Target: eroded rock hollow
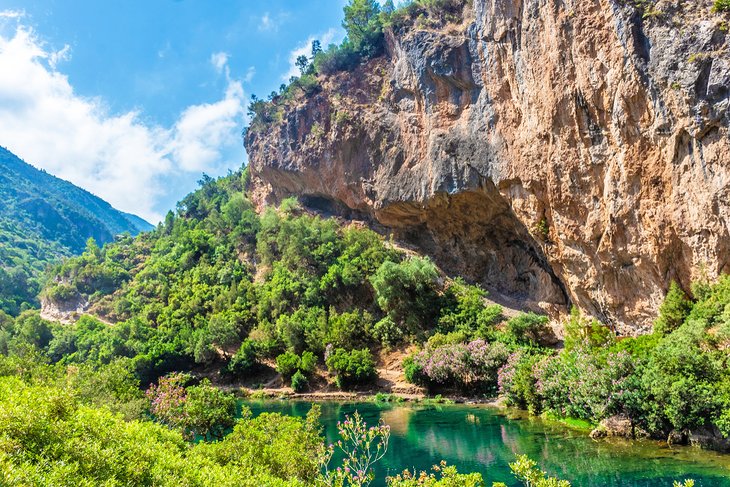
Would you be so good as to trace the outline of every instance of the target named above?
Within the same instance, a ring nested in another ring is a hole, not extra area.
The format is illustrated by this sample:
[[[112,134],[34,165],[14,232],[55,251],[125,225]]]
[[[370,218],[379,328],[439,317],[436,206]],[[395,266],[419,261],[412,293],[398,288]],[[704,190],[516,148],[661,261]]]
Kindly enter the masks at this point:
[[[352,71],[320,78],[321,91],[281,106],[280,121],[245,134],[255,195],[262,204],[296,194],[311,204],[373,221],[433,256],[446,271],[480,282],[496,295],[555,312],[572,304],[627,334],[648,330],[671,279],[688,289],[693,279],[714,277],[728,271],[730,162],[729,114],[730,61],[726,17],[711,13],[711,1],[658,1],[648,17],[627,1],[474,0],[459,25],[387,32],[387,54]]]

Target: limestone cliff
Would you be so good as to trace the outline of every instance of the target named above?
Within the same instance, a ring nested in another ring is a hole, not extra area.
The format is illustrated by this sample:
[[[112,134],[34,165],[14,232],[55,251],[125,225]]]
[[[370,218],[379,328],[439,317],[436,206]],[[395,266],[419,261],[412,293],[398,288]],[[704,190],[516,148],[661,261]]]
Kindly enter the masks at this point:
[[[320,79],[322,91],[287,104],[279,121],[261,130],[249,130],[245,139],[257,199],[270,202],[294,194],[311,206],[367,219],[435,257],[444,269],[483,283],[494,294],[553,311],[573,305],[628,334],[647,330],[672,278],[688,289],[691,279],[729,271],[730,161],[730,63],[726,15],[712,13],[710,0],[668,0],[638,8],[632,2],[612,0],[474,0],[466,9],[463,22],[438,28],[415,27],[387,33],[387,54],[351,71]]]

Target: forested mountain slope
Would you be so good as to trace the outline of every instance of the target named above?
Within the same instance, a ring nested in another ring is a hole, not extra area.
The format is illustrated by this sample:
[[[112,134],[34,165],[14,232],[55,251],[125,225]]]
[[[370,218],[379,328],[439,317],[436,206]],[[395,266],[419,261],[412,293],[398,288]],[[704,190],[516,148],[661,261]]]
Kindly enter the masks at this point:
[[[126,232],[135,235],[142,231],[152,229],[151,225],[138,217],[115,210],[111,205],[86,191],[29,165],[7,150],[0,146],[0,309],[16,315],[23,303],[34,303],[39,288],[38,277],[47,264],[58,260],[62,257],[80,253],[90,237],[102,244],[112,241],[116,235]]]

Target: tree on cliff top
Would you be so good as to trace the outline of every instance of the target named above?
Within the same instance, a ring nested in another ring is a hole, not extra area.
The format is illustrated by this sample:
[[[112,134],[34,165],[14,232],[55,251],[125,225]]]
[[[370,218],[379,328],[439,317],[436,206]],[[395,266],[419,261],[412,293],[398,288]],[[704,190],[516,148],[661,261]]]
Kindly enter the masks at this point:
[[[348,39],[352,44],[355,50],[365,58],[374,57],[381,53],[383,46],[383,27],[380,15],[380,5],[374,0],[351,0],[344,8],[344,19],[342,25],[346,30]]]

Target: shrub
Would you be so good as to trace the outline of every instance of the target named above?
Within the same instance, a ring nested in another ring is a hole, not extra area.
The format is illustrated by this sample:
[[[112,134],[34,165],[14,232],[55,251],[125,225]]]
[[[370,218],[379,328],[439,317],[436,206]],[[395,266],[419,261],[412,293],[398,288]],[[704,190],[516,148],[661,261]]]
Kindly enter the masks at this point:
[[[364,312],[360,310],[338,314],[331,308],[326,342],[331,343],[337,348],[353,348],[365,346],[370,342],[367,329],[371,329],[372,317],[368,312]]]
[[[534,375],[533,367],[544,358],[539,355],[531,355],[522,351],[518,351],[510,355],[504,366],[499,369],[498,374],[498,384],[500,394],[504,396],[508,405],[524,408],[533,413],[539,413],[541,409],[541,403],[537,391],[537,381]]]
[[[316,55],[313,62],[316,71],[321,74],[326,75],[333,74],[337,72],[350,70],[360,62],[360,56],[355,50],[351,42],[346,40],[339,46],[332,44],[328,47],[326,51],[321,52]]]
[[[691,307],[691,303],[687,298],[684,292],[675,281],[672,281],[664,301],[659,309],[659,315],[654,325],[654,331],[661,335],[666,335],[678,328],[689,314]]]
[[[438,324],[439,330],[444,333],[456,331],[468,334],[470,338],[476,335],[485,338],[491,334],[493,326],[502,320],[502,307],[498,305],[485,306],[484,301],[487,293],[478,286],[468,285],[460,277],[451,283],[446,292],[446,300],[454,303],[450,306],[443,306]]]
[[[317,359],[315,355],[310,351],[306,351],[302,353],[300,365],[300,371],[309,376],[315,371],[317,363]]]
[[[391,261],[384,262],[370,279],[376,293],[376,300],[381,309],[389,315],[393,321],[399,324],[405,324],[409,332],[414,333],[425,328],[434,323],[439,310],[439,302],[437,292],[438,271],[429,258],[412,257],[398,264]]]
[[[714,4],[713,5],[713,11],[716,12],[726,12],[730,11],[730,0],[715,0]]]
[[[291,379],[291,386],[294,391],[298,393],[303,391],[308,388],[308,381],[305,375],[301,371],[297,370],[293,375]]]
[[[609,346],[613,343],[615,336],[611,330],[596,320],[583,317],[577,307],[573,307],[568,320],[565,325],[565,333],[564,346],[566,350],[572,350],[576,348],[583,347],[593,348]]]
[[[301,363],[301,358],[292,352],[288,351],[276,357],[276,370],[287,380],[291,379],[294,374],[299,370]]]
[[[384,346],[391,347],[397,345],[403,341],[405,336],[404,332],[401,326],[397,325],[390,316],[386,316],[375,324],[372,328],[372,334],[375,339]]]
[[[210,385],[210,381],[204,379],[199,385],[188,387],[186,391],[186,397],[184,401],[184,407],[185,419],[184,426],[190,437],[200,437],[207,441],[223,439],[227,431],[234,427],[236,412],[236,401],[234,396]]]
[[[457,468],[453,466],[448,466],[442,461],[440,465],[433,467],[433,473],[428,474],[423,471],[419,473],[413,472],[407,470],[400,474],[393,477],[387,477],[387,487],[484,487],[484,482],[481,474],[477,473],[459,474]]]
[[[531,345],[537,345],[541,336],[546,330],[546,325],[549,317],[531,312],[527,313],[523,313],[507,321],[506,331],[509,338],[518,344]]]
[[[226,371],[230,374],[236,377],[241,378],[250,373],[258,364],[258,350],[255,342],[247,338],[241,345],[239,349],[227,366]]]
[[[336,350],[326,358],[326,364],[329,369],[336,374],[336,382],[339,387],[343,388],[348,386],[367,383],[373,381],[377,376],[377,374],[371,352],[367,349],[347,351],[341,348]]]
[[[420,363],[416,362],[415,358],[412,355],[405,358],[403,362],[403,366],[404,372],[405,377],[408,382],[414,384],[425,384],[426,378],[423,374],[423,368]]]
[[[433,348],[428,347],[416,355],[413,360],[413,365],[408,364],[413,370],[412,375],[417,380],[416,370],[429,386],[448,386],[452,385],[466,389],[489,391],[496,388],[498,371],[507,361],[509,354],[506,346],[501,343],[490,344],[480,339],[466,344],[449,344]]]

